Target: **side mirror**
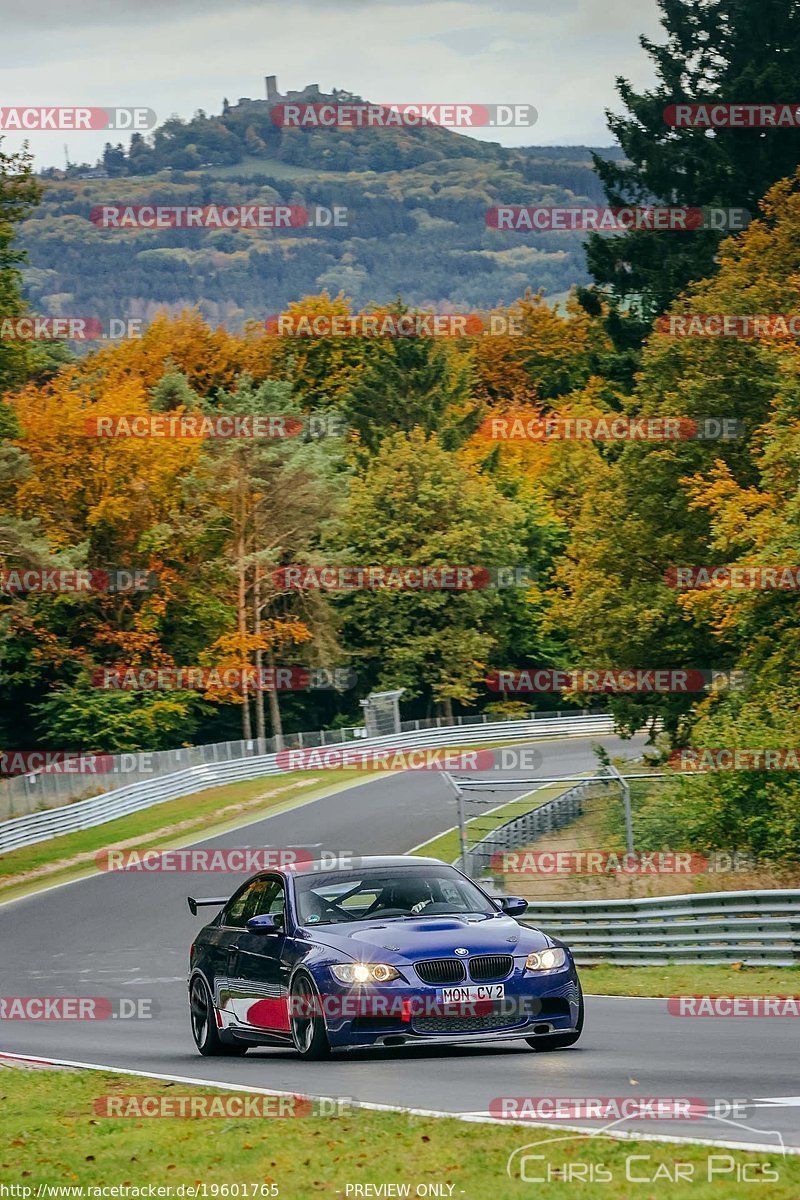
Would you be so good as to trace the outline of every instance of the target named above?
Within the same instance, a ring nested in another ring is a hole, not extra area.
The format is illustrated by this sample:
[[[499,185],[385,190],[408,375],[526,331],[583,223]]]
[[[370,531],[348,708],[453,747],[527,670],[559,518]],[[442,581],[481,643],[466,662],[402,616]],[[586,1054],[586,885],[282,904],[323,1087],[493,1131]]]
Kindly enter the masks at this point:
[[[513,916],[518,916],[523,914],[528,908],[528,902],[524,897],[510,896],[503,896],[500,901],[502,910],[508,915]]]
[[[261,935],[278,933],[280,928],[278,921],[278,914],[262,914],[249,919],[246,924],[246,928],[249,933]]]

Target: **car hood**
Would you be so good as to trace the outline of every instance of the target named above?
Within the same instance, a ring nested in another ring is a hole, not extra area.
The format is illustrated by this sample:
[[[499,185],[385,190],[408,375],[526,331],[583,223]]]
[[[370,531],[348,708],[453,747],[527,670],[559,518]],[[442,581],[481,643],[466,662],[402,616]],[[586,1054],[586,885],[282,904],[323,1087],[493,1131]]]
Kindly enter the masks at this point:
[[[331,926],[305,926],[307,933],[317,943],[342,952],[358,961],[384,961],[394,964],[405,961],[453,955],[457,948],[465,948],[470,954],[485,953],[527,954],[554,944],[541,930],[521,926],[514,918],[503,916],[467,917],[453,916],[367,921]]]

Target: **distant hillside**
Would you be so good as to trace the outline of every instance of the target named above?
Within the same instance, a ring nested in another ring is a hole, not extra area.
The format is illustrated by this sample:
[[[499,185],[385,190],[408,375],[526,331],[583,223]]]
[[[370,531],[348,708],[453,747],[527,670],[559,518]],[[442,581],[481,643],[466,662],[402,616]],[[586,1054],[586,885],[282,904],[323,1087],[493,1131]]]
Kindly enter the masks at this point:
[[[22,229],[22,242],[30,259],[24,274],[27,299],[40,313],[151,318],[157,309],[198,305],[208,320],[233,327],[275,311],[305,294],[342,290],[359,305],[401,296],[410,304],[483,308],[512,300],[531,287],[554,297],[587,280],[581,234],[508,234],[485,228],[485,209],[496,204],[570,204],[600,202],[603,194],[587,147],[530,147],[514,151],[439,127],[400,129],[281,129],[271,121],[275,101],[242,99],[214,117],[199,112],[190,122],[171,117],[146,140],[134,134],[129,148],[107,146],[101,164],[46,172],[44,202]],[[349,210],[347,228],[278,230],[98,229],[88,219],[93,206],[113,202],[132,204],[275,204],[343,206]],[[361,99],[340,91],[325,95],[313,85],[294,97],[344,102]]]

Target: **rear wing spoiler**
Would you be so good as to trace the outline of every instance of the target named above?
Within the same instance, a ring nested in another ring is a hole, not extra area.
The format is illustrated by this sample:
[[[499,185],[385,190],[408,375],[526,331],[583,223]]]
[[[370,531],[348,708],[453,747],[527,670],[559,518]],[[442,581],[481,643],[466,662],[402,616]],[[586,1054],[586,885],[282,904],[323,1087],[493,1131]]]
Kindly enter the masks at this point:
[[[188,905],[192,915],[196,915],[198,907],[205,906],[220,906],[226,903],[229,897],[217,898],[195,898],[191,897],[187,897]]]

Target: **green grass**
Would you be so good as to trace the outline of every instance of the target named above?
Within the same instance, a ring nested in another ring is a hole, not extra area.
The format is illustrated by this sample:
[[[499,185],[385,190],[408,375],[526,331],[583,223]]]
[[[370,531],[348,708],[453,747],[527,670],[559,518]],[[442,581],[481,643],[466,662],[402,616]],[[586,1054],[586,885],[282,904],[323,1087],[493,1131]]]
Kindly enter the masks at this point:
[[[182,1185],[215,1185],[277,1185],[280,1200],[296,1200],[313,1195],[348,1196],[348,1185],[409,1184],[412,1197],[419,1184],[453,1185],[439,1194],[474,1200],[545,1196],[560,1200],[600,1195],[607,1200],[730,1200],[750,1193],[751,1184],[737,1184],[731,1171],[707,1183],[710,1156],[717,1167],[736,1165],[759,1181],[753,1193],[763,1200],[795,1200],[800,1193],[800,1158],[776,1154],[729,1151],[696,1146],[580,1137],[550,1128],[486,1125],[363,1110],[342,1115],[293,1118],[109,1118],[96,1114],[93,1101],[103,1096],[149,1096],[232,1095],[206,1089],[105,1073],[7,1069],[0,1072],[0,1182],[37,1188],[40,1183],[82,1186],[167,1186],[175,1191]],[[525,1146],[546,1156],[546,1163],[529,1163],[529,1170],[559,1172],[549,1184],[537,1186],[506,1176],[508,1156]],[[576,1182],[573,1172],[601,1165],[612,1174],[612,1183]],[[648,1157],[631,1165],[631,1171],[655,1181],[637,1185],[626,1182],[626,1159],[633,1154]],[[694,1172],[694,1182],[670,1183],[678,1162]],[[554,1138],[559,1140],[533,1148],[529,1144]],[[777,1171],[778,1182],[763,1181]]]
[[[663,997],[682,994],[738,996],[779,995],[800,995],[800,967],[738,967],[730,965],[690,964],[630,967],[607,964],[579,967],[584,992],[607,995]]]

